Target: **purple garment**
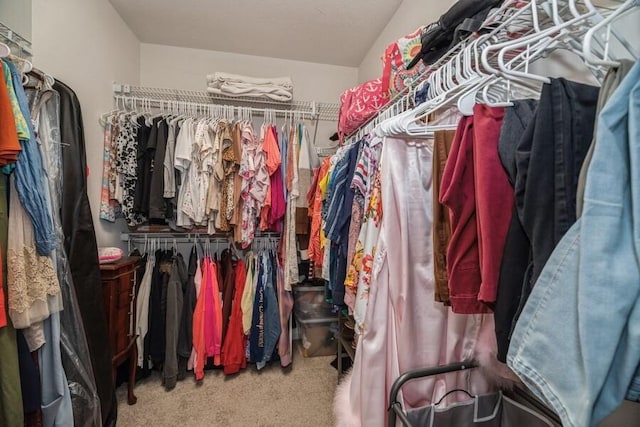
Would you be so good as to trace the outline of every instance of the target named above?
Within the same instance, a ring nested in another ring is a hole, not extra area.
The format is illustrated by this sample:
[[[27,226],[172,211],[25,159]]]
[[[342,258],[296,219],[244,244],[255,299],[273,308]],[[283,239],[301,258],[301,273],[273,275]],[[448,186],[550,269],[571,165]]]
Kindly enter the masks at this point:
[[[279,166],[275,173],[271,175],[270,180],[271,202],[271,207],[268,220],[270,229],[274,231],[281,232],[282,220],[286,212],[286,204],[284,192],[284,184],[282,178],[281,170],[282,166]]]

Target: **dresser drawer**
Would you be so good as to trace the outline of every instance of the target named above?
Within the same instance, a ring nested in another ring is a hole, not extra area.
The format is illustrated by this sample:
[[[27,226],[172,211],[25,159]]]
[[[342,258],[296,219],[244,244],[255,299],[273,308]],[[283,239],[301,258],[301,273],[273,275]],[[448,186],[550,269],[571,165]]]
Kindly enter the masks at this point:
[[[113,343],[114,347],[112,351],[114,355],[124,350],[127,346],[129,342],[130,333],[129,326],[129,312],[124,310],[117,314],[116,321],[116,326],[113,331],[114,337]]]
[[[139,258],[126,258],[113,264],[101,265],[101,277],[104,300],[104,305],[108,320],[109,340],[111,351],[113,357],[124,351],[130,345],[135,325],[135,295],[137,275],[136,273],[139,266]]]
[[[133,281],[133,277],[129,278],[121,278],[118,283],[117,296],[117,304],[116,306],[118,310],[123,309],[128,309],[133,298]]]
[[[129,361],[128,402],[131,406],[137,401],[133,391],[135,382],[137,363],[137,351],[135,343],[135,327],[136,323],[135,312],[137,286],[141,278],[137,273],[140,265],[140,257],[128,257],[111,264],[100,265],[103,300],[105,312],[108,320],[108,338],[111,355],[111,377],[115,384],[117,376],[117,368],[125,361]]]

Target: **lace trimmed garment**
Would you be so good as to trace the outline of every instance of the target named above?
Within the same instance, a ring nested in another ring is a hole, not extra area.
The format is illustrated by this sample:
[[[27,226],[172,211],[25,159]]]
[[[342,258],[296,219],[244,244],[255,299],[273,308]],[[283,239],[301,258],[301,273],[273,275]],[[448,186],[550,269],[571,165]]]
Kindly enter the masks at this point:
[[[49,317],[51,313],[62,311],[62,302],[59,282],[50,256],[42,256],[37,254],[32,224],[18,198],[13,175],[10,179],[10,196],[7,262],[7,276],[9,313],[14,325],[18,329],[27,328]]]

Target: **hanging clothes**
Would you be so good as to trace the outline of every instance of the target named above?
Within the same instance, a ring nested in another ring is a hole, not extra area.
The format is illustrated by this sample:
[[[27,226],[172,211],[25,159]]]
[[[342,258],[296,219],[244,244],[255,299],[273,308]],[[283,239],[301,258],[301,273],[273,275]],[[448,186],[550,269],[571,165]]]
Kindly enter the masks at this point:
[[[261,261],[263,266],[263,311],[260,313],[264,320],[262,333],[264,337],[263,339],[264,345],[262,357],[256,364],[258,370],[263,369],[272,358],[281,334],[281,327],[279,310],[276,292],[275,277],[276,279],[275,260],[273,253],[264,251],[261,257]]]
[[[309,259],[318,267],[322,267],[323,253],[321,246],[322,236],[320,235],[325,233],[322,229],[322,210],[323,192],[320,184],[326,177],[329,170],[331,158],[327,157],[323,161],[320,167],[316,173],[316,180],[317,182],[312,203],[309,208],[309,212],[311,213],[311,224],[308,253]]]
[[[340,170],[336,174],[335,181],[336,190],[331,201],[327,215],[327,222],[325,230],[328,238],[333,242],[331,248],[333,261],[330,266],[330,288],[332,292],[332,299],[334,304],[340,306],[344,305],[345,289],[344,284],[347,272],[347,261],[349,238],[349,226],[351,222],[351,216],[354,193],[349,184],[352,180],[355,172],[359,149],[359,145],[352,145],[346,154]]]
[[[353,309],[353,314],[357,329],[361,330],[364,326],[372,279],[373,261],[377,251],[377,244],[383,217],[381,190],[380,164],[381,158],[381,140],[370,142],[372,150],[370,169],[371,173],[367,181],[364,216],[360,233],[356,246],[348,275],[345,284],[349,281],[349,286],[355,289],[355,303]],[[375,145],[380,145],[379,149],[374,149]]]
[[[48,318],[52,313],[56,313],[62,310],[62,302],[59,283],[51,257],[37,255],[32,225],[19,200],[14,178],[11,176],[10,184],[9,231],[8,235],[7,264],[8,299],[9,313],[16,328],[21,329],[30,328],[26,336],[30,351],[35,351],[45,343],[42,321]]]
[[[204,274],[199,271],[205,272],[205,261],[203,258],[202,267],[198,266],[198,270],[194,280],[196,286],[197,300],[193,317],[193,348],[191,357],[188,364],[189,369],[193,369],[196,381],[201,381],[204,377],[204,367],[206,362],[205,323],[205,313],[206,285],[204,282]]]
[[[283,257],[285,288],[287,290],[291,290],[293,285],[297,283],[299,279],[297,246],[296,233],[296,212],[298,201],[300,194],[298,186],[298,154],[299,126],[293,126],[288,141],[288,151],[286,157],[287,161],[286,176],[286,185],[288,197],[286,211],[283,234]]]
[[[222,232],[227,232],[231,230],[231,221],[233,216],[235,184],[235,178],[238,168],[236,160],[237,151],[237,147],[234,147],[233,132],[233,126],[229,123],[221,122],[222,127],[221,131],[221,143],[218,161],[218,165],[216,175],[220,181],[221,192],[220,199],[220,210],[216,218],[218,219],[217,229]]]
[[[15,170],[16,190],[22,204],[31,221],[37,250],[39,255],[49,255],[56,246],[57,242],[52,226],[51,214],[47,206],[44,196],[40,190],[44,184],[42,161],[37,145],[29,111],[28,102],[22,84],[22,77],[12,62],[2,61],[5,74],[5,81],[8,85],[12,84],[23,116],[27,121],[29,137],[22,141],[22,150],[19,155]]]
[[[113,151],[112,146],[114,134],[118,134],[116,116],[110,116],[105,124],[104,131],[103,169],[102,184],[100,207],[100,219],[115,223],[116,215],[116,208],[117,202],[114,200],[110,191],[110,179],[112,166],[116,166],[112,155]]]
[[[138,187],[138,176],[142,173],[144,148],[147,140],[150,128],[145,123],[144,118],[138,118],[137,123],[131,123],[126,117],[120,116],[118,123],[119,132],[117,140],[117,160],[116,164],[117,180],[116,198],[120,203],[123,215],[129,226],[135,226],[146,221],[146,217],[141,213],[139,208],[140,202],[138,201],[141,196],[137,193]]]
[[[148,254],[144,273],[138,291],[138,295],[136,301],[136,342],[138,358],[137,365],[142,368],[148,368],[145,364],[145,344],[149,326],[149,314],[150,298],[152,282],[152,277],[154,273],[156,261],[154,252]]]
[[[449,295],[453,312],[463,314],[487,313],[491,310],[477,298],[482,282],[480,267],[478,242],[476,200],[473,150],[474,142],[474,116],[461,118],[451,148],[451,152],[443,173],[440,194],[440,202],[449,208],[452,234],[447,251],[447,256],[449,284]]]
[[[266,189],[266,182],[265,177],[259,175],[261,171],[266,173],[266,169],[262,169],[260,161],[262,157],[259,147],[259,143],[254,133],[253,126],[249,123],[245,123],[242,132],[242,160],[239,172],[243,179],[241,194],[243,207],[241,225],[242,230],[241,237],[242,248],[247,248],[254,239],[257,222],[257,211],[256,201],[266,197],[266,192],[260,191]]]
[[[62,152],[63,169],[63,185],[61,210],[62,214],[61,221],[65,237],[65,250],[69,257],[69,265],[78,301],[91,356],[91,364],[94,374],[101,405],[103,423],[109,424],[111,420],[115,420],[117,411],[114,386],[111,379],[111,356],[107,341],[103,338],[108,335],[100,285],[100,277],[95,234],[87,193],[85,145],[80,104],[74,92],[62,82],[56,81],[54,88],[60,95],[60,140],[68,144]]]
[[[243,141],[242,132],[243,126],[242,122],[236,122],[233,127],[232,138],[232,146],[234,159],[233,174],[233,200],[232,205],[233,211],[231,215],[230,223],[234,229],[234,241],[238,243],[242,241],[242,219],[243,205],[242,190],[244,179],[240,172],[243,155]]]
[[[168,137],[168,124],[166,120],[160,120],[157,124],[157,128],[155,138],[149,140],[148,147],[152,152],[153,156],[150,169],[151,176],[149,185],[148,216],[149,220],[165,220],[167,208],[164,196],[164,162]]]
[[[277,223],[284,214],[284,204],[283,200],[280,168],[281,164],[281,157],[278,145],[278,140],[273,126],[263,126],[264,137],[263,150],[266,156],[265,161],[267,172],[269,176],[269,181],[267,195],[265,198],[265,203],[261,211],[260,230],[266,231],[276,227]]]
[[[59,426],[74,424],[74,413],[69,381],[63,365],[63,356],[61,350],[61,317],[59,313],[52,313],[43,323],[44,344],[39,350],[39,366],[41,391],[42,423],[47,426]],[[59,217],[59,204],[61,164],[61,147],[56,130],[59,129],[58,108],[58,95],[45,81],[38,93],[26,91],[30,102],[34,129],[40,152],[47,184],[44,189],[45,198],[52,216],[54,231],[59,242],[63,240]],[[69,286],[62,290],[66,277],[65,273],[68,269],[66,255],[59,244],[52,254],[53,267],[56,273],[56,279],[60,286],[60,305],[64,305],[63,292],[68,291]],[[86,411],[86,422],[98,421],[94,394],[93,401],[84,398],[81,403],[76,399],[75,407],[82,403],[87,403],[86,409],[78,409],[78,418]],[[90,397],[89,390],[95,392],[95,386],[89,383],[83,378],[83,390],[77,389],[75,395],[86,391],[86,397]],[[69,369],[72,381],[77,378],[77,366],[71,365]],[[72,314],[75,307],[75,302],[67,308]],[[80,362],[75,354],[71,354]],[[84,361],[89,362],[85,356]]]
[[[522,284],[514,286],[522,277],[522,272],[526,271],[530,256],[529,240],[519,220],[517,201],[514,197],[511,218],[502,258],[497,297],[494,314],[498,349],[497,358],[500,362],[506,362],[506,356],[512,331],[514,317],[517,312],[522,292]],[[518,174],[516,159],[516,151],[521,137],[529,124],[535,117],[535,111],[538,104],[537,100],[516,100],[511,108],[505,108],[505,115],[498,148],[502,163],[509,177],[510,182],[514,187]]]
[[[0,425],[11,427],[24,427],[24,420],[21,384],[20,380],[16,332],[9,318],[8,325],[0,329]],[[8,198],[8,177],[0,176],[0,243],[2,247],[2,253],[7,254],[8,214],[7,202]],[[2,265],[3,286],[6,292],[6,263]]]
[[[231,375],[239,372],[240,370],[245,369],[247,364],[245,355],[246,339],[247,338],[243,330],[241,301],[246,281],[246,266],[243,260],[238,260],[235,270],[235,279],[233,284],[234,288],[232,306],[232,311],[227,331],[224,340],[222,349],[221,360],[223,367],[223,371],[225,375]]]
[[[172,254],[166,250],[157,250],[155,254],[156,265],[153,272],[149,303],[149,327],[145,345],[146,352],[145,359],[151,361],[154,366],[160,366],[165,361],[166,341],[167,290],[172,268]]]
[[[433,171],[433,206],[434,210],[433,215],[434,251],[435,301],[450,305],[448,283],[447,262],[446,253],[451,237],[451,226],[449,213],[444,205],[440,203],[439,196],[443,174],[455,135],[455,131],[435,131],[434,136]]]
[[[256,285],[255,296],[252,308],[253,312],[252,318],[251,329],[249,335],[249,360],[253,363],[261,363],[265,354],[265,339],[266,335],[265,324],[266,313],[267,304],[265,292],[265,288],[267,277],[265,269],[266,265],[263,262],[262,255],[259,255],[256,262]]]
[[[166,326],[165,351],[165,359],[163,365],[163,384],[168,391],[175,387],[179,373],[178,348],[184,296],[183,289],[187,280],[187,270],[182,255],[178,253],[173,255],[171,272],[167,286],[166,297],[167,304],[165,322]]]
[[[197,294],[195,280],[199,262],[196,245],[194,245],[191,250],[188,264],[187,277],[183,290],[183,301],[182,314],[180,324],[180,331],[178,341],[179,370],[178,375],[179,380],[185,378],[188,365],[188,360],[191,354],[193,346],[193,321],[194,313],[197,301]]]
[[[238,262],[237,258],[234,261],[234,255],[231,249],[225,249],[220,256],[220,275],[223,277],[221,282],[222,286],[221,290],[222,296],[222,341],[223,341],[229,327],[229,323],[233,309],[233,302],[235,295],[236,270],[235,266]]]
[[[0,84],[0,120],[4,125],[0,127],[0,166],[6,166],[17,161],[19,154],[22,149],[18,138],[24,139],[28,138],[28,131],[24,117],[20,111],[15,96],[15,92],[11,98],[10,94],[10,87],[6,84]],[[5,83],[8,81],[5,73]],[[15,126],[10,124],[15,123]]]
[[[220,265],[209,258],[208,263],[208,275],[203,274],[203,282],[206,276],[207,290],[210,299],[205,301],[211,301],[211,305],[205,308],[205,314],[207,318],[205,321],[205,332],[207,351],[207,357],[213,357],[215,366],[221,366],[220,358],[222,342],[223,319],[219,275]],[[207,320],[211,320],[210,324]]]
[[[66,252],[63,246],[59,245],[52,253],[54,265],[60,286],[64,309],[59,316],[51,315],[49,323],[44,323],[45,343],[40,352],[41,357],[40,376],[42,385],[43,421],[44,425],[57,425],[96,426],[101,424],[100,402],[97,393],[93,371],[87,368],[92,365]],[[59,243],[64,240],[60,219],[60,208],[62,192],[62,145],[60,140],[59,95],[51,86],[46,77],[41,81],[30,76],[26,92],[31,105],[31,111],[48,185],[47,199],[50,205],[55,232]]]
[[[278,353],[282,367],[287,367],[291,365],[292,361],[292,347],[289,326],[289,322],[294,304],[294,299],[291,291],[286,291],[284,284],[284,273],[280,264],[281,263],[276,263],[277,272],[276,276],[277,294],[278,308],[279,306],[280,325],[281,331],[278,344],[277,343]]]
[[[402,373],[414,368],[438,365],[472,358],[482,330],[493,327],[490,317],[486,318],[481,315],[458,315],[449,312],[447,307],[439,304],[424,304],[433,299],[434,285],[432,242],[431,205],[426,202],[432,199],[432,141],[386,138],[382,148],[380,175],[383,215],[381,219],[380,237],[373,263],[371,292],[362,335],[359,340],[350,387],[350,402],[344,406],[363,425],[377,425],[384,419],[389,406],[388,386]],[[489,386],[477,372],[438,377],[408,384],[402,390],[401,400],[406,408],[419,407],[439,399],[452,389],[463,388],[474,394],[486,392]],[[398,209],[407,213],[403,215],[391,214]]]
[[[246,255],[246,262],[247,268],[245,285],[243,291],[241,305],[243,316],[242,320],[243,326],[243,331],[245,335],[249,335],[253,319],[253,304],[255,297],[257,283],[255,279],[257,274],[256,259],[252,251]]]
[[[586,178],[582,215],[568,230],[560,240],[542,270],[515,326],[507,358],[509,365],[535,394],[554,409],[566,426],[595,426],[616,409],[625,398],[637,400],[640,395],[640,378],[638,374],[640,352],[637,327],[639,323],[640,269],[637,258],[637,217],[634,213],[637,198],[639,122],[640,62],[636,63],[600,111],[596,133],[596,142]],[[579,154],[585,154],[592,137],[585,119],[592,118],[590,107],[595,105],[592,88],[565,81],[554,80],[544,87],[536,120],[536,131],[547,140],[534,138],[533,142],[552,144],[573,143]],[[579,168],[575,170],[576,162],[558,164],[568,169],[564,178],[575,185],[564,196],[575,201]],[[575,212],[575,203],[568,203],[559,210],[562,215],[554,219],[564,224]],[[551,116],[553,126],[544,129],[537,120]],[[548,354],[553,354],[554,363],[548,363]],[[559,121],[558,114],[572,119]]]

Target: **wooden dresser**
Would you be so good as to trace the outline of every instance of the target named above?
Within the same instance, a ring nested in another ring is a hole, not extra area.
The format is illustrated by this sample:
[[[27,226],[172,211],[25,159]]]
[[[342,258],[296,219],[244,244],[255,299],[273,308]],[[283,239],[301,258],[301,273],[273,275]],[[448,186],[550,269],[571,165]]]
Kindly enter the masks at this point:
[[[128,359],[129,360],[128,405],[134,405],[137,400],[133,392],[135,382],[137,362],[137,348],[135,342],[136,308],[136,299],[138,278],[137,273],[140,266],[140,257],[125,257],[116,262],[100,265],[104,303],[108,324],[110,349],[112,353],[112,378],[115,385],[117,368]]]

